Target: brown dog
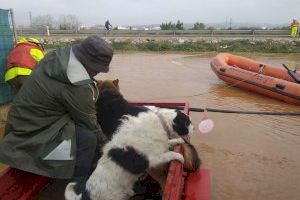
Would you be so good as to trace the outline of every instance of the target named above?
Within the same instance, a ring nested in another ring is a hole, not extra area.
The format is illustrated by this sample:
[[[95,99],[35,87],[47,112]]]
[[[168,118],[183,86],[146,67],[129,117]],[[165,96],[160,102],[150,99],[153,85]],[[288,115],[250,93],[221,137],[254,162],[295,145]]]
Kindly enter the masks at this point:
[[[99,91],[99,95],[100,95],[107,90],[115,92],[116,94],[120,94],[119,80],[117,79],[113,80],[107,80],[101,81],[103,80],[97,80],[98,87]]]

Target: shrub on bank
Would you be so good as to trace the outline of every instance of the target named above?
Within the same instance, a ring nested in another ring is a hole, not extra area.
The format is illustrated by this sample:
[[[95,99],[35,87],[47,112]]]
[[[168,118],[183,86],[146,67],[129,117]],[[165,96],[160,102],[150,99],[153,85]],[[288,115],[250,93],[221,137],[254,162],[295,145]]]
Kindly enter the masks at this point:
[[[278,41],[268,41],[270,40],[262,41],[238,40],[234,40],[230,41],[226,40],[218,41],[204,41],[186,41],[182,43],[171,41],[146,41],[142,42],[134,43],[130,41],[118,42],[112,42],[113,48],[116,50],[121,50],[146,51],[153,51],[164,52],[169,51],[192,52],[213,52],[211,51],[220,52],[250,52],[273,53],[300,53],[300,42],[296,42],[284,41],[286,42]]]
[[[115,40],[110,41],[114,49],[118,51],[148,51],[165,52],[169,51],[188,52],[249,52],[272,53],[300,53],[300,41],[282,41],[266,40],[262,41],[242,40],[203,40],[195,41],[173,40],[155,41],[154,39],[150,40],[147,39],[142,41],[127,40],[123,41]],[[56,42],[49,43],[45,45],[46,49],[52,49],[71,44],[79,42],[79,40],[72,40],[67,42]]]

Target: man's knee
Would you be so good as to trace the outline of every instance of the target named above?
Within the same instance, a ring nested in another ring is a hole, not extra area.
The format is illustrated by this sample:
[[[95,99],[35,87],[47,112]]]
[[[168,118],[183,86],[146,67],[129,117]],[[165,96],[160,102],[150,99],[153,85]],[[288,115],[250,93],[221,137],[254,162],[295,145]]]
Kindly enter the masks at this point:
[[[97,142],[97,138],[95,134],[96,133],[91,132],[88,136],[88,144],[92,145],[91,146],[91,150],[92,148],[94,152],[96,150]]]
[[[77,156],[74,176],[77,177],[84,177],[89,176],[93,168],[93,163],[95,159],[96,155],[97,139],[96,135],[93,132],[81,127],[76,126],[75,131],[76,129]]]
[[[96,134],[91,131],[81,127],[76,127],[76,138],[77,148],[84,150],[91,149],[89,150],[95,151],[97,144],[97,139]]]

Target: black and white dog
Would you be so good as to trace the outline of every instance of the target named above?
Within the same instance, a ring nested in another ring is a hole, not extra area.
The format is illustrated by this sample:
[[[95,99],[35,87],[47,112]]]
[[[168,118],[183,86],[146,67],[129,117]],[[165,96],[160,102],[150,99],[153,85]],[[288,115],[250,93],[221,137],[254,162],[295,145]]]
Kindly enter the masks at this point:
[[[189,117],[181,112],[174,110],[154,107],[134,106],[128,103],[119,92],[117,79],[113,82],[105,81],[100,84],[100,95],[96,105],[99,114],[98,118],[103,130],[112,139],[103,147],[103,154],[98,163],[96,168],[87,181],[85,189],[81,194],[75,194],[74,189],[75,183],[69,183],[66,188],[65,197],[68,200],[86,199],[97,200],[124,200],[134,195],[133,188],[134,184],[142,174],[159,165],[173,160],[177,160],[183,163],[184,159],[182,155],[178,153],[168,150],[171,146],[184,143],[182,137],[186,136],[194,130]]]

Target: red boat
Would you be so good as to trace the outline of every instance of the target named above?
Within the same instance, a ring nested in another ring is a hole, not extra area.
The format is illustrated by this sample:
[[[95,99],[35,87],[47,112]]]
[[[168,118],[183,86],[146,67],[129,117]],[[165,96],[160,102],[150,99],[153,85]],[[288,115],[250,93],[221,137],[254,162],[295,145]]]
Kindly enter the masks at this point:
[[[208,169],[203,168],[198,171],[194,173],[188,173],[184,171],[182,166],[179,162],[173,161],[169,167],[167,179],[165,187],[163,192],[162,199],[165,200],[210,200],[210,174]],[[47,187],[49,185],[53,183],[53,179],[49,178],[12,168],[8,168],[0,173],[0,200],[30,200],[37,196],[43,188]],[[189,114],[189,103],[133,103],[139,105],[152,105],[162,107],[184,107],[184,113]],[[181,146],[176,146],[175,149],[176,152],[182,152]]]
[[[226,53],[219,53],[211,62],[211,67],[217,76],[224,81],[232,84],[232,86],[236,86],[274,98],[278,99],[291,104],[300,105],[300,71],[293,70],[295,71],[290,70],[286,67],[278,67],[270,65],[266,65],[253,60],[247,58]]]

